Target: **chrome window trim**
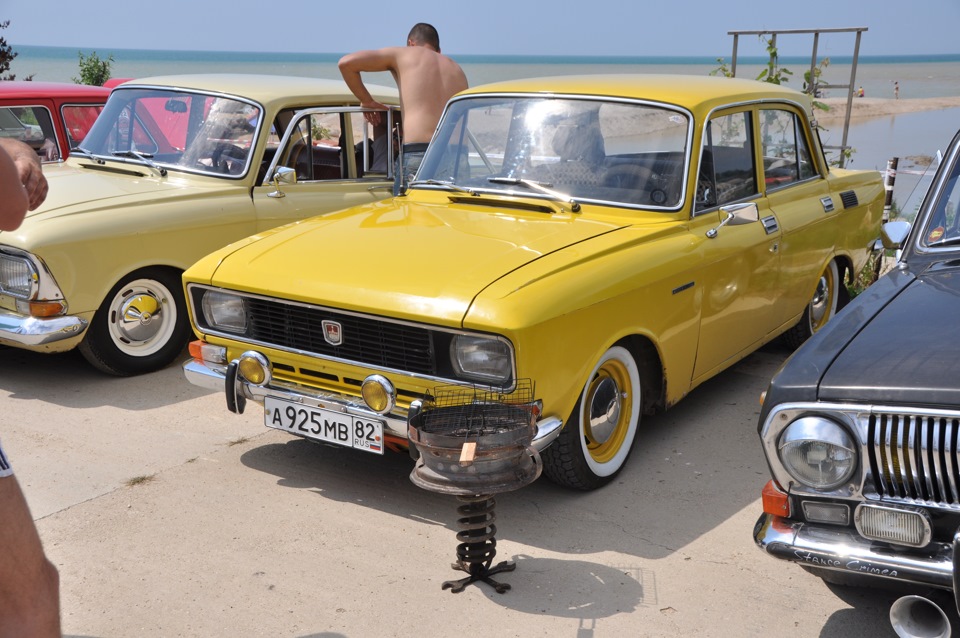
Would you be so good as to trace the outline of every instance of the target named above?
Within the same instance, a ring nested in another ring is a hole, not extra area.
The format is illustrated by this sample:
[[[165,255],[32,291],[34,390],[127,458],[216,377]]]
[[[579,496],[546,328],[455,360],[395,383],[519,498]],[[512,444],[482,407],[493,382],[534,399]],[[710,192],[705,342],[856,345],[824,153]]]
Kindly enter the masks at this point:
[[[575,198],[578,203],[636,210],[671,213],[681,212],[686,204],[689,174],[691,163],[691,149],[695,124],[695,119],[691,111],[679,105],[646,99],[588,94],[564,93],[499,92],[495,93],[469,94],[452,98],[444,110],[443,115],[435,130],[440,130],[450,111],[450,104],[472,99],[511,98],[542,99],[562,99],[643,106],[658,108],[682,114],[686,118],[687,126],[684,144],[683,177],[678,205],[670,207],[661,207],[579,197]],[[491,189],[475,188],[478,193],[489,193],[494,196],[515,196],[533,199],[540,199],[550,202],[555,201],[547,196],[528,191]],[[416,187],[441,191],[442,187],[419,183]],[[424,163],[428,160],[425,156]]]

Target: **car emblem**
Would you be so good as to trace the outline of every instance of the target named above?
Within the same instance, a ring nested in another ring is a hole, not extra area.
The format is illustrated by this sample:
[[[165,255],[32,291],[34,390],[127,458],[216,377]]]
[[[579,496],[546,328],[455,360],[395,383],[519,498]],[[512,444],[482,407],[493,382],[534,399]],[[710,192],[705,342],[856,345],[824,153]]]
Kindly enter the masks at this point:
[[[328,320],[323,320],[322,323],[323,333],[325,341],[331,345],[338,346],[342,344],[343,338],[341,324],[337,322]]]

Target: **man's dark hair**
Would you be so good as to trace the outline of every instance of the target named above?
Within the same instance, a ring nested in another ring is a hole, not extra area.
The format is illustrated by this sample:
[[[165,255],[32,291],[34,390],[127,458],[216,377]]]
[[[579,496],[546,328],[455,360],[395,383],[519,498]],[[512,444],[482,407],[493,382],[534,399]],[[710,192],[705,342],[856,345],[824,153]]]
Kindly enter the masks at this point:
[[[440,50],[439,35],[435,27],[426,23],[417,23],[411,30],[407,38],[417,44],[422,44],[430,46],[439,52]]]

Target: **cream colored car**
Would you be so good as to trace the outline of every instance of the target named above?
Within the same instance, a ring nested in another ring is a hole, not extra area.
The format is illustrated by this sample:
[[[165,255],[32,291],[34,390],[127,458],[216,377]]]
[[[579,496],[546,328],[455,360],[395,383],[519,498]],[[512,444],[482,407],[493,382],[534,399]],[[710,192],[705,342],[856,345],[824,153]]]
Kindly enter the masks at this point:
[[[0,233],[0,343],[42,352],[62,352],[77,347],[95,367],[117,376],[144,373],[166,366],[182,353],[190,332],[180,274],[200,257],[231,242],[283,224],[352,206],[371,203],[392,194],[392,162],[379,163],[381,171],[374,171],[373,136],[357,100],[342,81],[256,75],[214,74],[145,78],[116,87],[88,135],[65,163],[44,166],[49,185],[49,197],[16,231]],[[399,103],[396,89],[374,86],[375,99],[391,106]]]

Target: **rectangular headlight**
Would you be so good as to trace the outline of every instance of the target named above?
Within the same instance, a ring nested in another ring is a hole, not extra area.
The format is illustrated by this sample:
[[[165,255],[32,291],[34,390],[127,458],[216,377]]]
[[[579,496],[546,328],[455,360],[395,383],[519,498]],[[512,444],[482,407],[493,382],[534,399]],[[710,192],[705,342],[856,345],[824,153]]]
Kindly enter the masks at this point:
[[[868,539],[915,547],[924,547],[929,544],[932,534],[930,521],[927,513],[922,510],[886,507],[877,505],[865,504],[859,504],[855,511],[855,522],[857,530],[862,536]]]
[[[512,379],[513,368],[512,351],[508,344],[500,339],[468,335],[456,335],[451,342],[451,359],[457,376],[482,383],[497,385],[507,385]]]
[[[202,311],[204,319],[210,328],[239,334],[245,332],[247,324],[244,298],[236,295],[214,290],[203,291],[202,304]]]
[[[28,260],[8,255],[0,254],[0,291],[19,299],[29,299],[32,295],[37,279],[37,274],[33,266]]]

